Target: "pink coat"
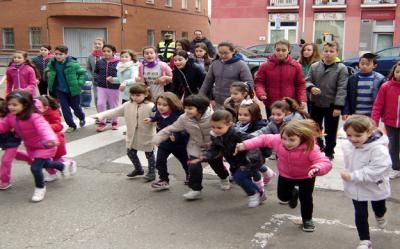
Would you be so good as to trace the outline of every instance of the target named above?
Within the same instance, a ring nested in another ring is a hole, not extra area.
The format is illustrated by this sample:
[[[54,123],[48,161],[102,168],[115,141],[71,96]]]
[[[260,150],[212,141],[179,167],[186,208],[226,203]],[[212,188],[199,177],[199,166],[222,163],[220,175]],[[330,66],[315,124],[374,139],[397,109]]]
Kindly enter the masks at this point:
[[[262,147],[269,147],[273,149],[278,157],[277,163],[279,174],[284,177],[291,179],[304,179],[309,178],[308,173],[311,168],[318,168],[319,170],[315,175],[320,176],[327,174],[331,170],[332,166],[330,161],[316,144],[310,152],[305,152],[306,145],[303,144],[292,150],[287,150],[282,143],[280,134],[276,134],[274,135],[263,135],[247,140],[243,142],[247,150]]]
[[[268,108],[272,103],[285,97],[290,97],[296,100],[300,103],[303,102],[307,102],[305,81],[301,65],[289,55],[286,60],[281,63],[277,61],[276,55],[272,55],[265,63],[263,63],[257,73],[255,80],[255,89],[257,97],[267,96],[266,104]]]
[[[34,98],[37,94],[36,93],[37,81],[34,69],[29,65],[25,64],[20,65],[22,66],[17,67],[15,64],[11,64],[7,69],[6,73],[7,79],[7,93],[8,93],[15,90],[22,90],[30,92]]]
[[[379,125],[379,121],[382,116],[382,122],[387,126],[398,128],[400,127],[400,81],[391,80],[384,83],[379,90],[376,99],[374,103],[372,112],[371,117],[377,125]]]
[[[0,120],[0,134],[11,130],[15,130],[16,134],[23,140],[25,146],[28,153],[31,158],[39,158],[50,159],[54,157],[57,147],[52,147],[50,148],[46,146],[48,142],[53,141],[58,141],[57,137],[53,130],[43,116],[37,113],[33,113],[29,119],[25,120],[17,119],[15,115],[9,113],[6,117]]]

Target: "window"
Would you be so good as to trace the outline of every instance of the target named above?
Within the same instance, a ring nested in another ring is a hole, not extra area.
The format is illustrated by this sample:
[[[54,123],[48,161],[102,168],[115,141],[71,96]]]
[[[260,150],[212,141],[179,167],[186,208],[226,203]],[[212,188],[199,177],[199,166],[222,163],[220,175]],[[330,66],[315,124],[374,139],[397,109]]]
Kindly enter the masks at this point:
[[[149,4],[154,4],[154,0],[146,0],[146,3]]]
[[[183,9],[187,9],[188,7],[188,1],[186,0],[182,0],[182,4],[181,8]]]
[[[4,28],[3,31],[3,48],[6,49],[13,49],[15,48],[15,44],[14,29],[12,28]]]
[[[165,0],[165,6],[168,7],[172,7],[172,0]]]
[[[154,46],[155,44],[155,31],[153,30],[147,30],[147,45],[150,46]]]
[[[41,28],[39,27],[31,27],[33,28],[29,28],[29,40],[30,48],[33,49],[39,49],[41,45]]]
[[[188,39],[188,32],[182,32],[181,37],[184,39]]]
[[[196,11],[200,11],[201,5],[201,0],[195,0],[195,7]]]

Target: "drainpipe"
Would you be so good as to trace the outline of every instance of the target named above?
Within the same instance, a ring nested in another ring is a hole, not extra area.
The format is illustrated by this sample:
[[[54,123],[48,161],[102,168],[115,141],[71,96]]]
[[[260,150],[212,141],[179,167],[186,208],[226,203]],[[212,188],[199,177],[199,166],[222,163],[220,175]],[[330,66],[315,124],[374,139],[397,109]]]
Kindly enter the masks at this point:
[[[303,40],[305,37],[305,33],[304,35],[305,29],[305,22],[306,10],[306,6],[307,0],[303,0],[303,14],[302,29],[302,36]]]

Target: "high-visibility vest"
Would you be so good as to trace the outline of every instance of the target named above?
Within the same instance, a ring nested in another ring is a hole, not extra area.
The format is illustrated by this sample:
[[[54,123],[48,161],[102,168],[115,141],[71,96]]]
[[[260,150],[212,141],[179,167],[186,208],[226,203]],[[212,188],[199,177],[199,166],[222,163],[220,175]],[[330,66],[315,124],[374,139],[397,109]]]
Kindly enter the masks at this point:
[[[175,43],[174,41],[168,44],[168,47],[165,46],[165,41],[161,41],[159,44],[159,55],[161,55],[164,59],[168,59],[172,57],[174,55],[175,51]]]

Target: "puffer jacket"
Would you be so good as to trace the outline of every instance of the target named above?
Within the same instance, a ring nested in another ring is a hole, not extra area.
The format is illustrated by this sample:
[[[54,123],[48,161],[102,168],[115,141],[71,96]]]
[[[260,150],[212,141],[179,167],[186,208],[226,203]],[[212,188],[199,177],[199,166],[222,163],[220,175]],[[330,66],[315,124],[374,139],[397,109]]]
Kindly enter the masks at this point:
[[[255,89],[257,97],[267,96],[265,103],[268,108],[272,103],[285,97],[290,97],[299,102],[297,103],[307,102],[305,81],[301,65],[289,55],[283,62],[279,62],[276,56],[272,55],[267,62],[263,63],[257,73],[255,80]]]
[[[279,133],[274,135],[263,135],[247,140],[243,142],[247,150],[263,147],[268,147],[273,149],[278,157],[277,163],[279,174],[284,177],[291,179],[305,179],[309,178],[308,173],[311,169],[315,168],[319,169],[315,176],[321,176],[327,174],[331,170],[332,166],[330,161],[320,149],[318,145],[315,144],[313,149],[308,152],[305,151],[306,145],[302,144],[291,150],[287,150],[283,144]]]
[[[118,89],[120,85],[121,84],[113,84],[107,81],[106,78],[110,76],[113,77],[117,77],[117,65],[119,62],[119,58],[114,56],[111,60],[107,60],[104,58],[100,60],[99,59],[96,63],[95,71],[93,73],[93,77],[97,87],[112,89]]]
[[[381,87],[379,91],[372,110],[371,117],[375,122],[378,126],[381,116],[382,118],[382,122],[386,125],[391,127],[400,128],[400,81],[391,80],[384,83]]]
[[[129,100],[130,95],[129,91],[131,86],[135,83],[136,83],[136,78],[138,78],[139,74],[139,63],[137,62],[135,63],[132,61],[125,64],[125,65],[120,62],[117,65],[117,77],[113,77],[111,83],[116,84],[118,84],[125,83],[126,87],[122,93],[122,99],[125,100]]]
[[[279,125],[274,122],[271,118],[266,126],[252,133],[252,136],[256,137],[257,136],[264,134],[278,134],[280,133],[280,129],[282,126],[282,125],[287,123],[293,120],[303,120],[304,118],[301,114],[297,112],[294,112],[284,117],[283,122]]]
[[[232,126],[224,135],[220,136],[211,136],[211,145],[209,149],[205,155],[206,160],[216,159],[223,156],[227,161],[230,165],[231,170],[236,169],[240,167],[244,167],[250,169],[256,169],[260,168],[263,164],[265,160],[260,150],[259,149],[255,149],[248,151],[244,151],[240,152],[236,155],[233,155],[235,151],[237,144],[242,142],[245,140],[250,138],[249,134],[242,132]]]
[[[14,130],[18,136],[22,139],[26,148],[28,155],[32,158],[37,158],[50,159],[54,157],[57,147],[48,147],[47,143],[51,141],[59,142],[56,135],[48,123],[41,114],[37,113],[32,113],[29,119],[23,120],[19,119],[13,114],[9,113],[5,118],[0,120],[0,133],[7,132],[11,130]]]
[[[53,130],[56,134],[59,142],[56,153],[54,157],[56,159],[61,158],[62,156],[66,155],[66,148],[65,139],[63,131],[63,126],[61,122],[61,114],[59,109],[55,109],[48,108],[46,112],[43,113],[43,116],[50,125]]]
[[[387,147],[388,143],[388,137],[379,133],[379,138],[371,142],[363,144],[362,146],[357,148],[352,145],[352,143],[347,140],[343,142],[342,147],[344,158],[345,168],[351,172],[352,176],[352,181],[344,181],[344,191],[347,196],[355,200],[362,201],[376,201],[385,199],[389,197],[391,193],[390,189],[389,176],[391,165],[391,161]]]
[[[30,65],[26,64],[17,65],[14,63],[7,68],[6,74],[7,82],[7,87],[6,92],[8,93],[15,90],[23,90],[28,92],[32,94],[34,98],[37,94],[37,81],[35,73],[35,71]]]
[[[187,151],[189,155],[196,158],[200,158],[203,154],[203,152],[207,150],[209,146],[211,141],[210,134],[211,126],[210,122],[212,113],[211,109],[208,109],[202,116],[199,120],[193,119],[188,117],[185,113],[180,116],[173,124],[159,131],[153,139],[153,144],[159,144],[162,142],[167,140],[171,134],[177,132],[186,131],[189,135],[189,141],[187,147]]]

